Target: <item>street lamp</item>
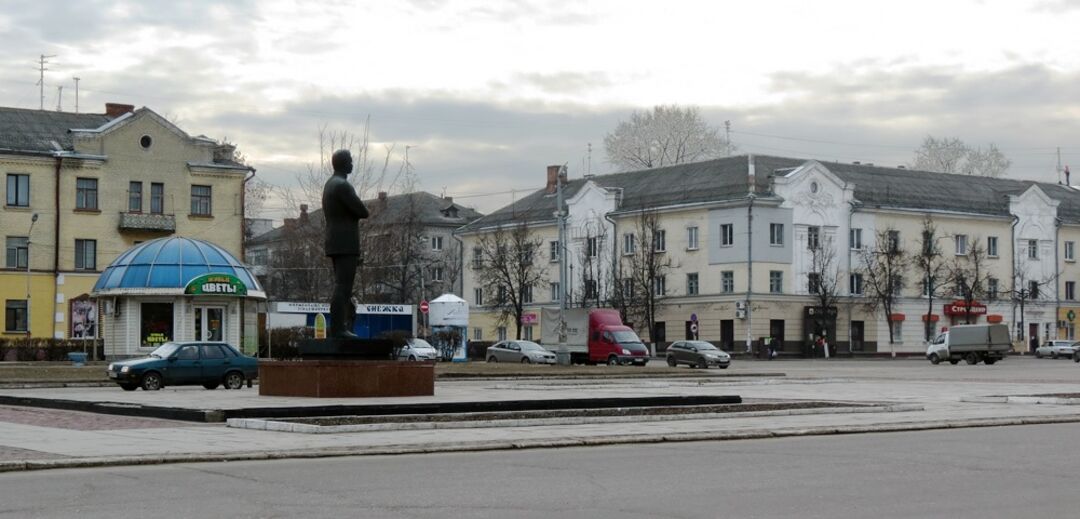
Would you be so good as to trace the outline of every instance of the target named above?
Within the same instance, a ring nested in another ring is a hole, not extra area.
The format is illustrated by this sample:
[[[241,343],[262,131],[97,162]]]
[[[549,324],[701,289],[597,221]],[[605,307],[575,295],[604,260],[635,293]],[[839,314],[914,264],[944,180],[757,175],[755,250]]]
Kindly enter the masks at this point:
[[[31,315],[31,287],[30,274],[31,270],[30,265],[30,249],[32,232],[34,225],[38,219],[38,213],[32,213],[31,222],[27,235],[26,272],[26,323],[27,345],[30,346],[32,334],[31,333],[32,326]]]

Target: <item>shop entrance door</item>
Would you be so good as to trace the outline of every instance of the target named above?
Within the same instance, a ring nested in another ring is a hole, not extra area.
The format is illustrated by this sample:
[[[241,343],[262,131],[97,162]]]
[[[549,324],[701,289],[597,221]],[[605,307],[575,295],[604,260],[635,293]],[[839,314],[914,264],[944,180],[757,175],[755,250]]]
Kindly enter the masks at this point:
[[[211,306],[195,306],[194,321],[195,341],[224,341],[224,331],[225,307]]]

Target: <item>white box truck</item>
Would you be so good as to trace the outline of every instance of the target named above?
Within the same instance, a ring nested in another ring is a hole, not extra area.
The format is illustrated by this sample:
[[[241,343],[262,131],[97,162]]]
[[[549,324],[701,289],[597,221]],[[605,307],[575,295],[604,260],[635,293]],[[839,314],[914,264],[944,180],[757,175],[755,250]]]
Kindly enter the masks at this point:
[[[978,324],[974,325],[959,325],[941,333],[929,344],[926,355],[932,364],[938,364],[943,361],[948,361],[955,365],[961,360],[973,365],[981,361],[990,366],[1004,357],[1012,348],[1008,327],[1003,324]]]

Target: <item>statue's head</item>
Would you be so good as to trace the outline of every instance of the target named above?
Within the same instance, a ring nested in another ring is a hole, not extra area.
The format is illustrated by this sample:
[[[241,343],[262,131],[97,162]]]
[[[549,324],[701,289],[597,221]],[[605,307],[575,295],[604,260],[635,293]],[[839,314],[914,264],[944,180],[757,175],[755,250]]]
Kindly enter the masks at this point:
[[[347,175],[352,172],[353,167],[353,163],[350,151],[346,149],[341,149],[334,152],[332,156],[332,166],[335,173],[343,173]]]

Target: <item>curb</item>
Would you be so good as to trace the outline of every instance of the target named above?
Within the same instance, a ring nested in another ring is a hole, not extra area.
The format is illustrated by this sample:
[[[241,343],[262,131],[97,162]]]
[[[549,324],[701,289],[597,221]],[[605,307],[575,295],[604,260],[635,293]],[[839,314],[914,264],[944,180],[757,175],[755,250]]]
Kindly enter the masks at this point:
[[[737,431],[677,433],[651,437],[636,435],[622,435],[599,437],[544,439],[474,443],[449,443],[416,445],[396,445],[373,447],[362,446],[316,449],[260,451],[228,454],[182,454],[151,456],[98,457],[0,462],[0,473],[19,471],[140,465],[293,459],[309,459],[335,457],[495,451],[506,450],[615,445],[646,443],[741,440],[809,436],[898,432],[964,428],[1071,423],[1080,422],[1080,414],[1069,415],[906,422],[889,424],[799,427],[775,429],[753,429]]]

